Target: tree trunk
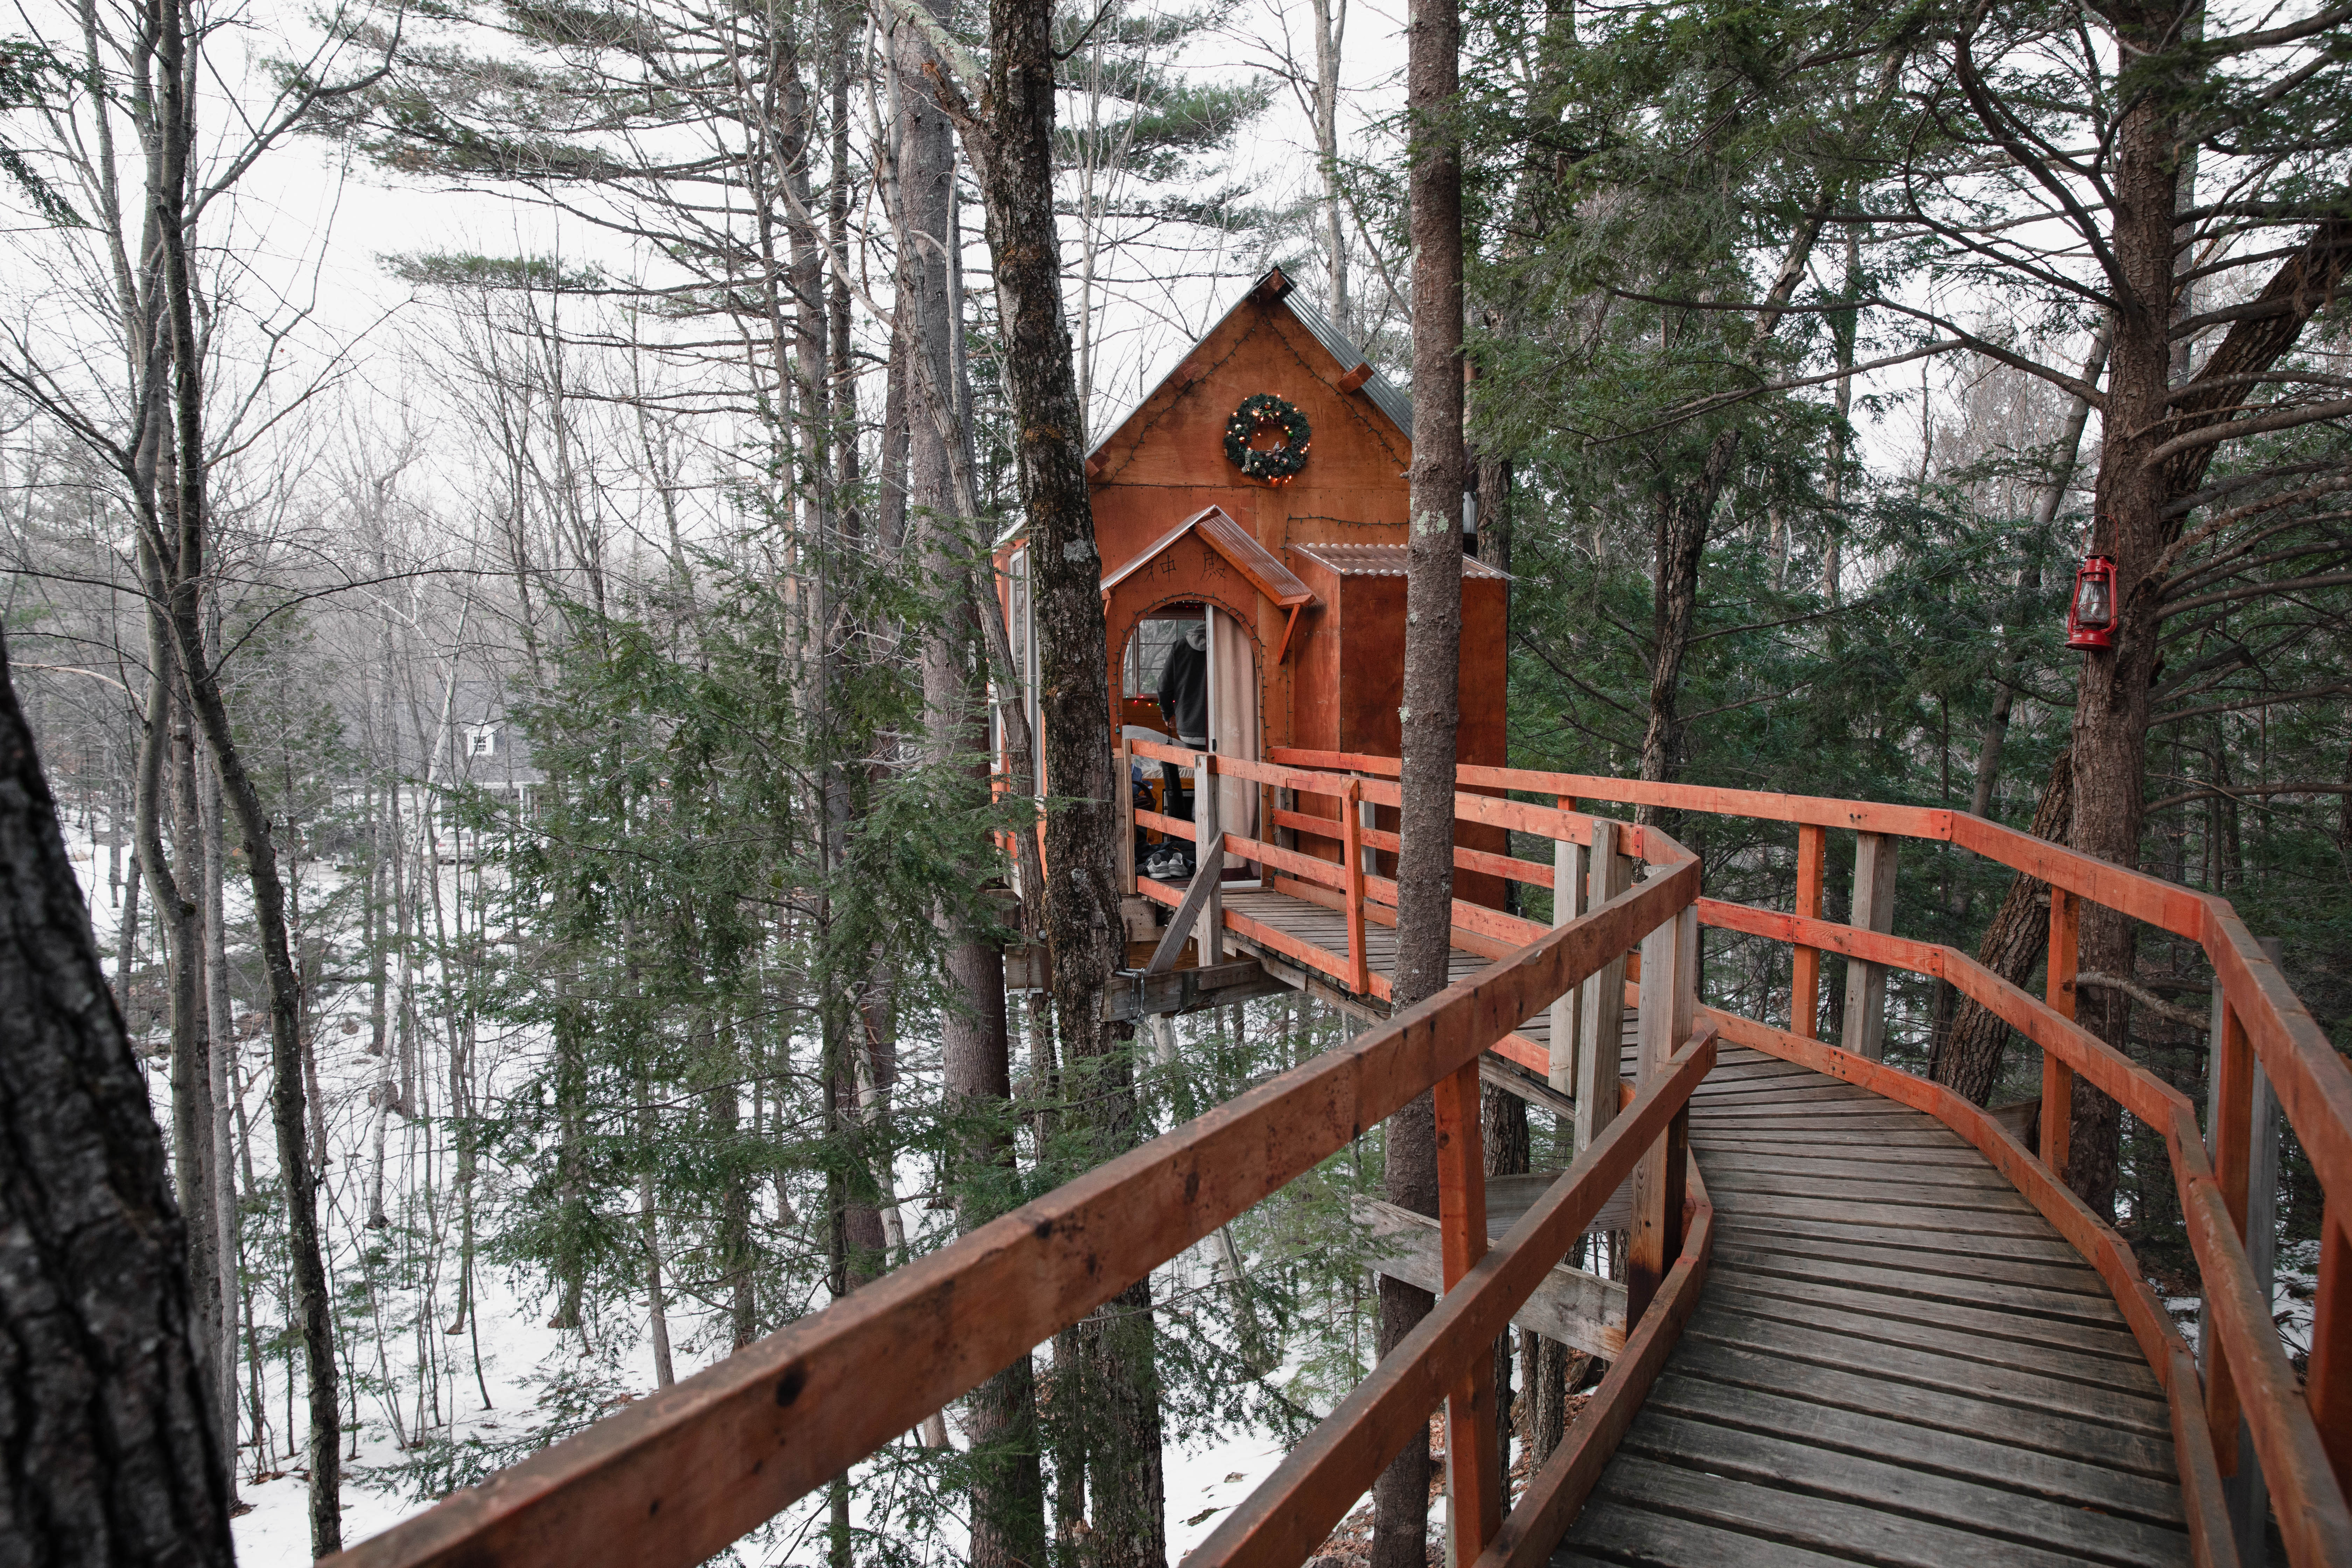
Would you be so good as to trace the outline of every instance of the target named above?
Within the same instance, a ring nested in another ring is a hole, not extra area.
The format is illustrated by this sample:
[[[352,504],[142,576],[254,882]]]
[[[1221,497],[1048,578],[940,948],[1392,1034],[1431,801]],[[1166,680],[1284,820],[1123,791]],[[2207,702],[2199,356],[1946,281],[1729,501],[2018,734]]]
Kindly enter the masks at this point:
[[[2047,884],[2021,874],[2012,880],[1976,953],[1977,961],[2012,984],[2024,986],[2045,956],[2048,938],[2049,898]],[[1930,1076],[1979,1105],[1987,1104],[1999,1083],[2010,1026],[1977,1001],[1962,1001]],[[2063,843],[2073,816],[2074,778],[2071,753],[2062,752],[2056,760],[2030,830],[2042,839]]]
[[[273,1116],[289,1210],[289,1252],[308,1374],[310,1547],[315,1557],[341,1548],[341,1422],[331,1314],[318,1228],[316,1187],[306,1140],[300,988],[287,929],[287,902],[266,809],[242,760],[213,668],[205,658],[200,599],[208,526],[203,382],[185,206],[194,131],[183,15],[177,0],[154,0],[152,10],[158,38],[160,175],[153,189],[173,363],[172,409],[177,457],[174,494],[178,542],[164,614],[188,695],[218,767],[247,850],[261,952],[268,981],[273,1056]]]
[[[965,402],[950,345],[962,325],[950,248],[954,240],[953,130],[924,72],[937,57],[909,27],[891,39],[899,98],[897,173],[902,228],[894,374],[914,402],[938,388],[946,413]],[[951,446],[964,437],[961,420],[916,416],[907,422],[906,505],[925,581],[943,603],[923,646],[923,684],[932,769],[969,772],[976,801],[988,788],[988,728],[975,683],[985,664],[968,563],[978,543],[957,503]],[[970,1122],[955,1176],[959,1226],[968,1233],[1004,1211],[1017,1195],[1003,955],[972,924],[969,910],[943,909],[950,1000],[941,1022],[947,1111]],[[969,1560],[978,1568],[1045,1568],[1047,1546],[1033,1366],[1025,1351],[967,1397],[965,1427],[971,1444]]]
[[[1461,170],[1457,103],[1461,20],[1455,0],[1412,0],[1409,12],[1408,111],[1414,130],[1409,181],[1413,262],[1413,451],[1411,470],[1402,742],[1397,939],[1392,1008],[1401,1013],[1447,985],[1451,957],[1454,811],[1459,706],[1463,499],[1465,479]],[[1373,1568],[1422,1568],[1428,1519],[1430,1454],[1424,1427],[1411,1436],[1374,1486]],[[1385,1195],[1402,1208],[1434,1216],[1438,1202],[1433,1100],[1426,1091],[1389,1119],[1386,1135]],[[1377,1352],[1385,1358],[1419,1323],[1434,1304],[1430,1293],[1382,1275]]]
[[[1091,1109],[1066,1124],[1086,1136],[1090,1162],[1110,1157],[1137,1141],[1131,1028],[1098,1018],[1103,983],[1124,957],[1116,872],[1120,819],[1114,790],[1100,560],[1083,464],[1084,410],[1080,405],[1060,289],[1060,256],[1053,201],[1055,93],[1051,8],[1013,0],[992,0],[987,85],[978,114],[950,102],[982,187],[1003,321],[1005,384],[1012,412],[1034,599],[1046,789],[1065,802],[1045,819],[1044,861],[1055,870],[1034,889],[1053,972],[1054,1010],[1072,1103]],[[1087,1557],[1108,1568],[1166,1561],[1160,1428],[1149,1278],[1098,1310],[1079,1331],[1091,1387],[1086,1472],[1092,1506]]]
[[[194,1326],[184,1226],[174,1205],[144,1079],[109,990],[46,780],[7,673],[5,644],[0,647],[0,1010],[12,1023],[0,1036],[0,1559],[34,1563],[231,1565],[229,1466]]]

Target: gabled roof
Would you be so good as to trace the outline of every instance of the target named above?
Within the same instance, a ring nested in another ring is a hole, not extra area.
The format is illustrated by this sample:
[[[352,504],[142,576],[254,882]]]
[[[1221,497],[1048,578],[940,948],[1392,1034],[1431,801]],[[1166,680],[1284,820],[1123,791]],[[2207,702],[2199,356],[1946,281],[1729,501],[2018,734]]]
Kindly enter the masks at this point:
[[[1220,330],[1237,312],[1265,292],[1284,307],[1349,374],[1349,381],[1360,372],[1363,379],[1357,384],[1367,397],[1409,442],[1412,430],[1409,397],[1366,361],[1360,348],[1309,303],[1297,296],[1290,280],[1277,266],[1258,278],[1246,291],[1174,362],[1161,381],[1146,389],[1136,404],[1103,426],[1088,458],[1097,455],[1186,362],[1191,353]]]
[[[1220,508],[1213,506],[1194,515],[1147,547],[1113,574],[1103,579],[1100,589],[1107,595],[1190,532],[1197,533],[1202,542],[1243,574],[1257,591],[1279,606],[1289,610],[1315,602],[1316,595],[1277,558]]]

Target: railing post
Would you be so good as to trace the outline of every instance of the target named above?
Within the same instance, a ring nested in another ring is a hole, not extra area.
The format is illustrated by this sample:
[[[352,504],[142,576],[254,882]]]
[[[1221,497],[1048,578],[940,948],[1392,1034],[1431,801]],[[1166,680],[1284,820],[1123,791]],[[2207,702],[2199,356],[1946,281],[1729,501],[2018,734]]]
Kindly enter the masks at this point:
[[[2045,997],[2048,1006],[2071,1021],[2076,1017],[2075,977],[2078,968],[2080,907],[2076,895],[2053,886],[2050,889],[2049,950]],[[2039,1153],[2042,1162],[2060,1180],[2064,1180],[2069,1153],[2074,1073],[2053,1051],[2043,1051]]]
[[[1822,912],[1826,854],[1827,828],[1813,825],[1799,825],[1795,913],[1801,918],[1819,919]],[[1818,1039],[1821,963],[1820,949],[1798,944],[1793,952],[1790,1032],[1808,1039]]]
[[[2212,1039],[2208,1142],[2223,1203],[2242,1244],[2246,1234],[2248,1160],[2252,1105],[2252,1052],[2238,1012],[2225,994],[2220,1006],[2220,1027]],[[2239,1468],[2239,1402],[2227,1354],[2209,1355],[2205,1368],[2207,1417],[2220,1472],[2226,1479]]]
[[[1487,1239],[1480,1080],[1475,1059],[1433,1085],[1439,1192],[1442,1276],[1445,1289],[1450,1291],[1487,1252]],[[1500,1525],[1500,1484],[1492,1357],[1474,1356],[1470,1369],[1447,1394],[1445,1421],[1448,1516],[1453,1563],[1474,1564]]]
[[[1613,958],[1580,989],[1578,1074],[1571,1092],[1575,1104],[1575,1151],[1581,1153],[1615,1118],[1618,1107],[1626,962],[1622,954]],[[1631,885],[1631,861],[1618,850],[1620,824],[1607,818],[1592,818],[1586,907],[1588,912],[1626,890]]]
[[[1118,850],[1118,887],[1121,902],[1137,895],[1137,881],[1133,848],[1136,828],[1134,809],[1133,761],[1133,742],[1123,737],[1118,743],[1116,768],[1120,826]]]
[[[2277,1100],[2223,989],[2217,984],[2213,1000],[2209,1070],[2206,1143],[2222,1194],[2245,1246],[2258,1296],[2270,1300],[2274,1281],[2278,1131]],[[2222,1489],[2242,1561],[2259,1562],[2269,1502],[2265,1480],[2234,1393],[2234,1380],[2218,1344],[2210,1312],[2200,1310],[2198,1352],[2206,1385],[2209,1422],[2227,1415],[2228,1427],[2214,1426],[2217,1466],[2225,1477]]]
[[[1858,834],[1851,923],[1857,928],[1884,933],[1892,930],[1895,888],[1897,839],[1886,834]],[[1849,957],[1844,1017],[1840,1040],[1841,1048],[1874,1061],[1884,1057],[1887,966]]]
[[[1633,1329],[1681,1251],[1688,1142],[1688,1105],[1676,1111],[1666,1133],[1644,1153],[1635,1170],[1627,1273],[1628,1332]],[[1638,1087],[1645,1088],[1665,1073],[1679,1042],[1688,1038],[1695,1023],[1697,942],[1696,909],[1687,906],[1643,937],[1638,1010],[1639,1031]]]
[[[2340,1485],[2352,1489],[2352,1218],[2346,1211],[2352,1199],[2340,1198],[2327,1202],[2323,1209],[2312,1344],[2305,1384],[2306,1403]]]
[[[1549,1015],[1549,1087],[1573,1098],[1579,1047],[1580,1008],[1578,992],[1573,987],[1552,1003]],[[1568,837],[1555,838],[1553,926],[1564,925],[1585,911],[1585,871],[1588,850]],[[1574,811],[1574,797],[1561,796],[1558,807],[1563,812]]]
[[[1365,938],[1365,869],[1361,840],[1360,781],[1352,777],[1346,781],[1341,799],[1345,913],[1348,947],[1349,983],[1351,992],[1360,996],[1369,994],[1368,952]]]
[[[1222,962],[1222,910],[1220,888],[1224,853],[1218,821],[1218,792],[1212,752],[1195,752],[1194,802],[1195,875],[1212,879],[1201,925],[1195,932],[1199,963],[1203,968]]]

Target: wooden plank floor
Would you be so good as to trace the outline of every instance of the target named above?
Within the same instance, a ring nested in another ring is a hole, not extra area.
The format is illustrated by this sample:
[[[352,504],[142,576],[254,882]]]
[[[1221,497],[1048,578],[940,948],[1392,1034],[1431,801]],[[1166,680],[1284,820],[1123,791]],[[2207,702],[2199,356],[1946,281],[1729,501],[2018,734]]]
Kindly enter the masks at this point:
[[[2111,1564],[2125,1568],[2189,1562],[2166,1402],[2100,1278],[1976,1150],[1935,1120],[1851,1085],[1744,1047],[1726,1046],[1692,1104],[1692,1143],[1717,1216],[1714,1254],[1702,1301],[1598,1487],[1552,1560],[1555,1564]],[[1346,952],[1341,915],[1276,892],[1226,892],[1224,906],[1338,954]],[[1371,967],[1391,973],[1395,932],[1367,927]],[[1473,973],[1487,961],[1457,952],[1454,979]],[[1521,1030],[1542,1040],[1542,1018]]]
[[[1692,1143],[1717,1216],[1713,1258],[1700,1306],[1553,1563],[1676,1564],[2171,1564],[2189,1561],[2165,1399],[2101,1279],[1973,1147],[1930,1118],[1837,1080],[1743,1047],[1727,1047],[1693,1102]]]

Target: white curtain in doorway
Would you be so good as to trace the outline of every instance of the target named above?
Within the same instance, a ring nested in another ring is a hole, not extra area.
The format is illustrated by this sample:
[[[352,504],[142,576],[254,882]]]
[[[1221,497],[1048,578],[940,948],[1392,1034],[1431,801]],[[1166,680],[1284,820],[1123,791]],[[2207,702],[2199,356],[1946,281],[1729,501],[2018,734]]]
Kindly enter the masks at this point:
[[[1208,607],[1211,740],[1216,754],[1254,762],[1259,760],[1258,683],[1252,642],[1245,629],[1233,617],[1213,607]],[[1252,837],[1260,837],[1257,815],[1260,789],[1255,782],[1234,778],[1220,778],[1217,802],[1220,825],[1224,831]],[[1226,865],[1237,867],[1244,863],[1240,858],[1228,858]]]

